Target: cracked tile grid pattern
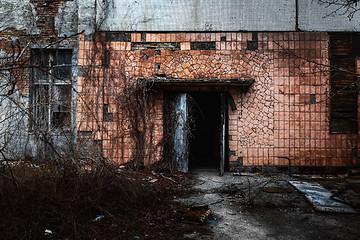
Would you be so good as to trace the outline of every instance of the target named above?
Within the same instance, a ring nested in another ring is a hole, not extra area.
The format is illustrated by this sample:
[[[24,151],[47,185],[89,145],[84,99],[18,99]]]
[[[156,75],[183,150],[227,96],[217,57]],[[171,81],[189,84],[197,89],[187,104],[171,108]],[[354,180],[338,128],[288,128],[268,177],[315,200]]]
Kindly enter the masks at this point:
[[[234,154],[230,156],[230,161],[234,162],[241,158],[243,165],[288,165],[287,161],[281,160],[278,156],[291,157],[294,166],[337,166],[355,164],[351,154],[352,149],[357,146],[357,134],[329,134],[329,93],[328,54],[327,50],[328,40],[326,33],[292,33],[258,33],[258,49],[254,51],[246,50],[247,42],[252,40],[252,33],[178,33],[174,34],[156,33],[146,34],[146,43],[180,42],[180,49],[164,49],[161,45],[161,52],[154,49],[136,50],[131,50],[132,43],[141,41],[141,34],[135,32],[131,36],[132,42],[111,42],[108,47],[111,52],[110,69],[115,70],[123,63],[128,77],[133,80],[139,77],[152,78],[157,72],[175,78],[198,79],[217,78],[221,79],[234,78],[254,78],[255,82],[248,91],[242,91],[238,89],[230,89],[237,106],[237,110],[229,112],[229,148]],[[157,134],[153,141],[160,143],[162,138],[162,93],[159,93],[155,112],[157,125]],[[215,41],[216,50],[190,50],[190,42],[200,42],[202,41]],[[86,47],[79,58],[86,60]],[[103,146],[105,150],[111,150],[114,146]],[[315,103],[310,101],[311,95],[316,99]],[[86,41],[83,46],[90,45]]]

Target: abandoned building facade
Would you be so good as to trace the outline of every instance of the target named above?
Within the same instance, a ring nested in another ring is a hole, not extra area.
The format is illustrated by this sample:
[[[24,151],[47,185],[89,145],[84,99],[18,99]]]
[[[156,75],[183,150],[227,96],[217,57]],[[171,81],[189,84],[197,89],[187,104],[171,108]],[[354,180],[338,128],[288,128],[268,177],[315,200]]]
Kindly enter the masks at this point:
[[[56,148],[65,150],[69,147],[88,151],[97,150],[106,158],[120,164],[133,161],[147,165],[159,161],[165,161],[185,172],[194,168],[217,168],[221,171],[238,166],[280,166],[313,167],[350,167],[359,165],[360,139],[358,121],[359,114],[358,81],[360,70],[360,49],[359,16],[355,14],[351,20],[343,14],[332,13],[334,9],[310,0],[238,1],[223,0],[199,1],[126,1],[122,0],[104,1],[8,1],[1,2],[0,9],[3,14],[0,30],[0,42],[2,62],[2,81],[7,81],[2,98],[2,144],[7,146],[10,158],[34,156],[45,150],[38,144],[39,140],[53,143]],[[23,118],[14,114],[28,112]]]

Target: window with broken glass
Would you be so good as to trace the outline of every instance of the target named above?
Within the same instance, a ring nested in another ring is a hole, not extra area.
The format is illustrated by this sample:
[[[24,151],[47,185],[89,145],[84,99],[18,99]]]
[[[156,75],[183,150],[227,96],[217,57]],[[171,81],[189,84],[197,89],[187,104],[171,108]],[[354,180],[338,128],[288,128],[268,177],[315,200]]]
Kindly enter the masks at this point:
[[[72,83],[71,79],[72,73],[72,51],[63,49],[50,50],[36,49],[32,49],[32,63],[33,67],[32,72],[32,81],[30,87],[32,109],[31,120],[31,126],[33,130],[51,131],[54,130],[66,130],[71,128],[71,101]]]

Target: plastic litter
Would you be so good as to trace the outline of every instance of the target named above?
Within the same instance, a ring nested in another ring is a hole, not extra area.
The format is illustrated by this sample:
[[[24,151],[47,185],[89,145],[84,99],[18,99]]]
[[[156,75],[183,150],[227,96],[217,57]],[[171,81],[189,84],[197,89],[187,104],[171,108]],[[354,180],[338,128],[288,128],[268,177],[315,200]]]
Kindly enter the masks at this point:
[[[208,219],[207,222],[209,224],[214,224],[218,223],[218,220],[215,219],[211,220]]]
[[[95,222],[100,220],[104,218],[104,215],[98,215],[93,221]]]
[[[45,235],[48,236],[52,234],[52,231],[48,229],[45,230]]]

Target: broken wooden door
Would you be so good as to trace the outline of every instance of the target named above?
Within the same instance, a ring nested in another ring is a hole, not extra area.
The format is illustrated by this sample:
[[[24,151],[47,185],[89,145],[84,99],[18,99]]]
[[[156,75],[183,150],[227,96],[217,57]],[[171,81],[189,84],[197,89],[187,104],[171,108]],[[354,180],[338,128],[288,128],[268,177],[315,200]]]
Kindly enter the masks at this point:
[[[226,95],[225,93],[221,93],[220,95],[221,99],[221,113],[220,132],[220,163],[219,174],[222,176],[224,173],[225,164],[226,154],[226,122],[227,112]]]
[[[173,145],[172,143],[173,149],[173,160],[177,167],[179,171],[186,173],[188,172],[188,126],[188,116],[187,97],[187,93],[180,93],[175,95],[174,102],[174,107],[173,118],[174,128]]]

